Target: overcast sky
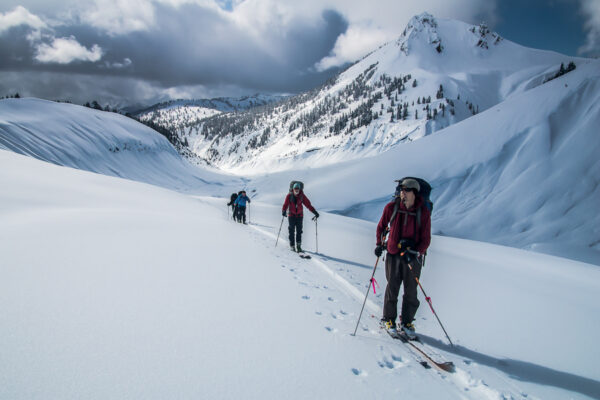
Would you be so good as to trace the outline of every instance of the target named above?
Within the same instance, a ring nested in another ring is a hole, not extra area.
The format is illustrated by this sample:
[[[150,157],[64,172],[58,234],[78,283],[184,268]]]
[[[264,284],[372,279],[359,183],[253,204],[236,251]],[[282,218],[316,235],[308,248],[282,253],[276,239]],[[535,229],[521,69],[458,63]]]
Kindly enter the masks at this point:
[[[398,36],[412,16],[427,11],[439,18],[452,18],[475,24],[483,21],[505,38],[526,46],[552,50],[573,56],[596,57],[600,54],[600,0],[373,0],[20,0],[1,0],[0,5],[0,96],[18,92],[23,96],[69,100],[80,104],[94,99],[114,105],[147,104],[173,98],[201,98],[262,93],[295,93],[315,87],[337,72],[342,67]]]

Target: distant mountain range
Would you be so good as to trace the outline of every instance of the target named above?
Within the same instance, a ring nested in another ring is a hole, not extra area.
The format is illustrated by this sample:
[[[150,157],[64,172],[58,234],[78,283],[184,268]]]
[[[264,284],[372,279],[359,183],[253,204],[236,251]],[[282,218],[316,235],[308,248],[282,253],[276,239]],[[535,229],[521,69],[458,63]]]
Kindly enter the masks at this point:
[[[573,59],[553,52],[526,48],[504,39],[483,25],[475,26],[452,20],[438,20],[426,12],[412,18],[399,38],[380,47],[320,87],[300,95],[263,102],[259,107],[238,107],[210,100],[194,103],[178,101],[161,104],[139,113],[141,120],[150,120],[177,133],[195,155],[218,167],[230,171],[266,172],[301,166],[317,166],[379,154],[401,143],[417,140],[479,113],[519,93],[541,84]],[[242,105],[257,105],[261,102],[251,100]]]

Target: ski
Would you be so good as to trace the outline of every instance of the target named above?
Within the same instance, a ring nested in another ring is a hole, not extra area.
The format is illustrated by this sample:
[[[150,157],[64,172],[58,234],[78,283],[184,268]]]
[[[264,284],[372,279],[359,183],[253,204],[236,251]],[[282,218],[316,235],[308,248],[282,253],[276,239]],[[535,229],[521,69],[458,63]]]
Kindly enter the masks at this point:
[[[424,359],[421,355],[416,353],[412,350],[411,352],[418,363],[426,369],[430,369],[432,368],[429,364],[426,359]],[[399,334],[394,334],[388,330],[388,329],[383,326],[381,328],[391,337],[394,339],[398,340],[402,340]]]
[[[418,337],[414,340],[410,340],[407,336],[402,334],[398,334],[398,339],[407,344],[417,351],[431,363],[436,367],[444,372],[453,373],[455,372],[455,366],[453,362],[449,361],[441,361],[439,362],[434,360],[431,355],[422,348],[424,345],[422,341]]]
[[[405,334],[400,333],[392,334],[389,330],[382,326],[382,329],[388,333],[390,337],[400,341],[409,346],[413,353],[417,358],[417,362],[427,369],[430,369],[432,365],[438,369],[445,372],[451,373],[455,372],[455,366],[453,362],[449,361],[443,361],[439,362],[433,359],[433,357],[419,345],[423,345],[423,344],[418,337],[414,340],[409,340]]]

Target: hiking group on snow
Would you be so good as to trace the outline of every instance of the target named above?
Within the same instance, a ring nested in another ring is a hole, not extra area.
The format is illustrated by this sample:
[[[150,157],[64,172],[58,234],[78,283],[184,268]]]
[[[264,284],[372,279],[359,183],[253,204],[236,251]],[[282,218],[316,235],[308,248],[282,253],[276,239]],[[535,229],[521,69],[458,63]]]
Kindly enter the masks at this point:
[[[385,273],[387,281],[381,324],[392,335],[402,335],[411,340],[416,338],[415,329],[413,322],[420,303],[417,294],[421,270],[424,264],[425,256],[431,240],[431,213],[433,205],[429,198],[431,187],[424,179],[409,177],[398,180],[398,182],[393,199],[385,207],[376,229],[376,246],[374,252],[378,262],[386,250]],[[314,214],[315,223],[320,216],[304,192],[304,184],[300,181],[292,181],[282,207],[282,221],[277,238],[278,242],[284,218],[288,217],[288,235],[290,249],[305,258],[311,258],[302,250],[303,216],[304,205]],[[232,206],[233,220],[246,224],[246,207],[251,201],[244,190],[237,193],[233,193],[227,206]],[[398,326],[395,319],[398,315],[398,298],[402,285],[404,289],[401,306]],[[376,261],[373,276],[377,266]]]
[[[228,202],[226,206],[231,206],[232,210],[232,218],[236,221],[240,223],[246,224],[246,211],[247,203],[250,203],[251,201],[244,190],[243,190],[238,193],[232,193],[229,204]]]

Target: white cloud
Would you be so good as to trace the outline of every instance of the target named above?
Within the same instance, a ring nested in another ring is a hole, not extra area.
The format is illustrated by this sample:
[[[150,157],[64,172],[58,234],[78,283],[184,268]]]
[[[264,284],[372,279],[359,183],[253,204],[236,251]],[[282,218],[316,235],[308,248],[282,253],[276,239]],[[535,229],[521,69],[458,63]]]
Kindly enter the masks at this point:
[[[83,46],[72,36],[68,38],[57,38],[53,40],[51,44],[42,43],[38,45],[35,57],[36,60],[43,63],[50,63],[67,64],[76,61],[89,61],[94,62],[100,60],[103,54],[102,49],[96,44],[89,50]]]
[[[37,30],[41,29],[46,27],[46,23],[37,16],[31,13],[25,8],[22,6],[18,6],[12,11],[4,13],[0,13],[0,33],[12,27],[23,25],[27,25]]]
[[[581,0],[581,10],[586,20],[584,27],[587,32],[586,43],[578,49],[578,54],[583,55],[596,56],[600,56],[600,1],[596,0]]]
[[[146,0],[95,0],[93,4],[82,11],[80,15],[81,19],[92,26],[103,30],[112,35],[121,35],[136,31],[142,31],[147,30],[152,26],[155,21],[155,9],[152,1]]]
[[[323,71],[327,69],[360,59],[369,52],[377,48],[377,46],[385,42],[388,36],[381,28],[377,28],[354,25],[349,27],[345,33],[339,36],[331,53],[331,55],[324,58],[315,65],[317,71]]]
[[[113,69],[121,69],[126,68],[132,65],[132,61],[130,58],[126,57],[127,58],[124,58],[122,62],[112,62],[105,61],[103,66],[104,68]]]

